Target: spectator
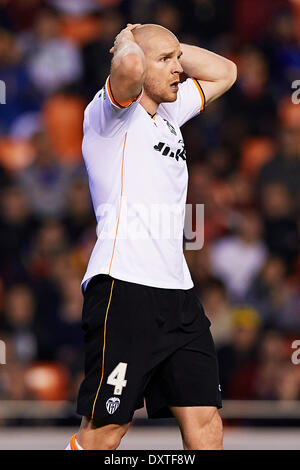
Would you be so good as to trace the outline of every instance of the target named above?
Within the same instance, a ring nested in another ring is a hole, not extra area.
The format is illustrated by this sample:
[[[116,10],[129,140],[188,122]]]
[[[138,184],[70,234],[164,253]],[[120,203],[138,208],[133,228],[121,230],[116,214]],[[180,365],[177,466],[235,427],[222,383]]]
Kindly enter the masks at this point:
[[[81,277],[75,274],[65,278],[61,285],[62,301],[57,317],[53,323],[54,328],[53,333],[53,342],[55,346],[55,355],[57,360],[67,366],[73,375],[80,373],[83,369],[83,341],[81,329],[81,321],[83,300],[80,288]]]
[[[14,122],[20,114],[30,111],[36,111],[40,105],[40,97],[32,85],[25,65],[22,59],[21,53],[17,45],[16,38],[11,34],[4,30],[0,30],[0,75],[1,79],[5,84],[5,93],[6,97],[4,106],[1,98],[0,111],[0,134],[8,133]]]
[[[254,395],[254,387],[257,368],[257,349],[261,324],[258,314],[253,308],[247,307],[237,307],[233,312],[233,319],[234,329],[232,341],[224,345],[219,349],[218,354],[220,370],[220,377],[223,397],[234,399],[253,399]]]
[[[0,274],[7,285],[8,284],[21,278],[26,277],[25,268],[23,260],[33,235],[38,226],[38,219],[33,216],[30,211],[30,207],[25,193],[20,187],[15,184],[4,186],[1,192],[1,198],[0,205],[1,209],[0,216],[0,251],[1,255]]]
[[[62,221],[65,226],[69,236],[70,241],[74,244],[78,242],[86,230],[91,226],[95,227],[95,218],[92,209],[92,205],[88,185],[86,181],[73,179],[73,180],[68,189],[66,209]]]
[[[236,87],[234,87],[231,99],[231,103],[234,108],[235,115],[239,116],[242,119],[241,113],[247,115],[246,124],[247,128],[246,130],[248,135],[259,135],[272,134],[275,124],[276,108],[272,93],[267,60],[260,51],[252,47],[246,47],[241,53],[239,62],[239,81]]]
[[[52,152],[50,143],[46,134],[42,132],[37,132],[32,138],[32,143],[34,147],[36,157],[34,162],[23,171],[18,177],[18,181],[28,196],[33,213],[40,217],[57,216],[62,213],[65,203],[65,196],[68,184],[70,180],[70,170],[65,166],[61,164],[56,156]]]
[[[238,224],[236,235],[227,236],[220,239],[213,243],[211,247],[211,264],[212,272],[224,282],[229,293],[230,299],[238,301],[242,299],[248,289],[250,284],[262,266],[267,256],[267,248],[262,238],[262,223],[258,213],[249,211],[242,215]]]
[[[280,131],[279,146],[279,151],[277,155],[263,166],[258,177],[258,189],[261,191],[264,186],[268,183],[275,182],[284,184],[289,190],[292,197],[297,201],[299,200],[300,161],[300,150],[299,146],[300,138],[300,132],[296,129],[286,129],[282,128]]]
[[[24,52],[28,66],[28,71],[32,81],[36,88],[45,95],[65,85],[79,80],[82,72],[82,66],[80,54],[75,45],[60,36],[59,26],[59,16],[52,10],[46,9],[41,11],[36,21],[34,32],[26,38]]]
[[[39,350],[38,352],[39,340],[37,325],[35,321],[35,304],[32,291],[25,285],[19,285],[21,284],[12,286],[9,290],[8,289],[4,310],[2,330],[10,336],[12,343],[14,354],[14,361],[23,363],[27,363],[38,358]]]
[[[268,183],[262,188],[261,195],[262,210],[264,225],[264,239],[271,253],[284,259],[290,271],[291,270],[300,252],[300,240],[294,204],[290,195],[288,189],[285,185],[278,183]]]
[[[277,309],[275,299],[279,290],[281,291],[285,282],[287,269],[283,260],[274,256],[269,256],[261,270],[250,285],[248,291],[245,296],[245,301],[254,307],[258,312],[265,327],[275,327],[277,315],[276,314]]]
[[[97,8],[97,0],[72,0],[72,3],[68,0],[48,0],[48,3],[53,6],[61,12],[63,13],[67,13],[71,15],[81,15],[93,11]]]
[[[64,254],[68,249],[68,240],[63,226],[57,219],[48,219],[43,222],[33,238],[27,258],[27,268],[30,274],[33,279],[49,276],[51,267],[54,261],[60,254]]]
[[[232,339],[234,327],[233,322],[233,318],[231,312],[231,308],[228,302],[226,290],[224,284],[216,278],[209,278],[205,284],[201,292],[201,299],[207,315],[211,322],[211,327],[210,327],[216,348],[220,348],[224,344],[228,344]]]
[[[300,382],[299,375],[298,371],[292,363],[286,362],[280,369],[276,388],[275,390],[277,400],[300,400]]]
[[[267,330],[261,340],[258,355],[258,363],[257,376],[254,385],[254,393],[255,399],[272,400],[279,399],[278,389],[279,391],[279,384],[282,379],[282,372],[290,358],[286,354],[287,349],[285,343],[285,338],[281,332],[274,330]]]

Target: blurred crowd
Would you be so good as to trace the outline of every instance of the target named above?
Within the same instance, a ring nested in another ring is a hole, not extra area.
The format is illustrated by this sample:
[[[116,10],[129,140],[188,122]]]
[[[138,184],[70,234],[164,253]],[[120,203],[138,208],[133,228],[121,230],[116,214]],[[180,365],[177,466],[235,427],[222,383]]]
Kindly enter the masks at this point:
[[[83,341],[81,331],[82,297],[80,283],[96,238],[96,227],[81,150],[83,109],[103,85],[109,73],[111,57],[109,50],[117,33],[128,23],[157,23],[171,29],[181,41],[201,46],[234,60],[238,67],[238,80],[229,93],[209,106],[201,116],[185,125],[183,130],[188,156],[189,180],[188,203],[205,205],[204,249],[184,252],[200,299],[212,324],[212,331],[218,352],[223,399],[300,399],[300,367],[291,363],[293,339],[300,339],[300,106],[291,95],[298,96],[293,82],[300,79],[300,0],[179,0],[175,1],[132,0],[0,0],[0,79],[6,84],[6,104],[0,104],[0,338],[6,345],[6,366],[0,366],[0,399],[75,399],[83,370]]]

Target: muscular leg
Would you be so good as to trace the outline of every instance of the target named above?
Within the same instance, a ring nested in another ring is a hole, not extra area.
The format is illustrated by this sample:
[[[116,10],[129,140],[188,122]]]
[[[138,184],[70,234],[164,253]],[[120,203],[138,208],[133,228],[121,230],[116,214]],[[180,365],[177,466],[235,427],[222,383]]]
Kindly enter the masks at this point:
[[[184,450],[223,450],[223,440],[222,421],[217,409],[216,407],[200,406],[198,407],[170,407],[171,410],[179,425],[182,437]]]
[[[116,424],[105,424],[103,421],[91,420],[85,417],[83,417],[80,428],[76,436],[77,441],[80,446],[85,450],[116,450],[120,443],[122,438],[125,434],[129,428],[131,423],[124,424],[120,425]]]

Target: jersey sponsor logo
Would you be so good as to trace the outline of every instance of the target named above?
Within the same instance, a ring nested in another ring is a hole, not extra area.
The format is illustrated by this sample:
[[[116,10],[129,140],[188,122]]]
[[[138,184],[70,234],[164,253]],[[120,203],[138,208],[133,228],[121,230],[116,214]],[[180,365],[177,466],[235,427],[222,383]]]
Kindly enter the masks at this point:
[[[168,145],[167,143],[161,142],[154,146],[154,149],[159,152],[164,156],[168,156],[172,158],[175,158],[177,162],[180,158],[185,161],[186,159],[186,152],[182,138],[177,142],[182,145],[175,151],[177,152],[172,151]]]
[[[163,120],[166,122],[166,123],[171,133],[175,135],[176,136],[177,134],[173,125],[166,119]]]
[[[116,397],[112,397],[108,399],[106,403],[106,407],[109,414],[113,414],[118,408],[120,404],[120,399]]]

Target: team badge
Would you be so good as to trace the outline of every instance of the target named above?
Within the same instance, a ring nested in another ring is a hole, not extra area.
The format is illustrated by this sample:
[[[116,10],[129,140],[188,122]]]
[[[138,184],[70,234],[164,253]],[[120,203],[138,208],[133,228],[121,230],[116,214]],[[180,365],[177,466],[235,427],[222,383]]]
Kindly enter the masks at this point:
[[[112,397],[108,399],[106,403],[106,407],[109,414],[113,414],[116,411],[120,404],[120,399],[115,397]]]
[[[171,133],[175,135],[175,136],[177,135],[174,127],[168,120],[164,119],[164,120],[166,123]]]
[[[104,101],[106,98],[106,91],[104,86],[100,91],[98,95],[98,98],[101,98],[102,94],[103,96]]]

